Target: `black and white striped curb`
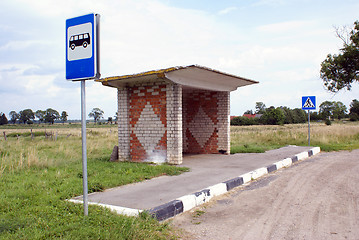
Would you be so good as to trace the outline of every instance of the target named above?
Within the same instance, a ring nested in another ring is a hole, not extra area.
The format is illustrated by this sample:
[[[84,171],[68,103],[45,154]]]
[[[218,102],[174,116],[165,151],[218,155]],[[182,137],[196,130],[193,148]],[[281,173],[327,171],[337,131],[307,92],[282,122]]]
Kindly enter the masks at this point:
[[[303,152],[292,157],[284,159],[266,167],[260,168],[224,182],[211,186],[201,191],[188,195],[186,195],[170,202],[151,209],[150,208],[149,213],[156,217],[159,220],[164,220],[191,209],[209,201],[213,197],[223,194],[234,188],[259,178],[264,175],[282,168],[287,167],[296,162],[304,159],[316,154],[320,152],[320,147],[316,147],[311,149],[307,152]]]
[[[207,202],[214,197],[225,193],[234,188],[242,185],[272,172],[291,165],[296,162],[320,153],[320,147],[315,147],[305,152],[300,153],[290,158],[287,158],[272,164],[266,167],[260,168],[224,182],[214,185],[200,191],[187,195],[181,197],[162,205],[146,210],[141,210],[122,207],[96,203],[88,203],[90,204],[99,205],[108,208],[117,213],[132,216],[138,216],[141,212],[146,211],[158,220],[161,221],[175,216]],[[76,200],[71,199],[70,202],[81,203],[83,202],[80,200]]]

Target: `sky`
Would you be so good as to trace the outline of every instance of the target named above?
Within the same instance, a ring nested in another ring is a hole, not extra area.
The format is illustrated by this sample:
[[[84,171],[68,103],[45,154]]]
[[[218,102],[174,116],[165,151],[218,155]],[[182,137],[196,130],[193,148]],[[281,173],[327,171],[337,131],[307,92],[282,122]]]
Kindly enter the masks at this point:
[[[80,0],[73,1],[65,0],[0,0],[0,112],[4,112],[8,118],[10,111],[19,111],[29,108],[34,111],[52,108],[59,112],[66,111],[69,119],[81,119],[81,107],[80,82],[66,81],[65,76],[65,23],[67,19],[91,13],[100,14],[100,53],[101,77],[117,76],[176,66],[184,66],[196,64],[257,81],[260,83],[242,87],[231,93],[231,115],[241,115],[247,110],[255,110],[255,102],[262,102],[267,106],[301,108],[301,96],[316,96],[318,105],[324,101],[342,101],[348,108],[351,101],[359,98],[359,84],[355,82],[351,91],[344,91],[334,94],[327,92],[320,77],[320,65],[329,53],[336,54],[342,46],[342,41],[336,37],[334,26],[353,26],[354,21],[358,20],[359,1],[353,0],[212,0]],[[94,107],[104,110],[104,119],[114,116],[117,109],[117,92],[115,88],[106,87],[91,80],[86,82],[86,109],[88,114]]]

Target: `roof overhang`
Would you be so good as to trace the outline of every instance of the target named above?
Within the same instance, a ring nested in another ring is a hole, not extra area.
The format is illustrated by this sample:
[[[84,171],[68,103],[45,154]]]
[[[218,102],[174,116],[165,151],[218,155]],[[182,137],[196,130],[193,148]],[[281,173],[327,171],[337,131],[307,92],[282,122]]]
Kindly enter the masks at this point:
[[[186,87],[203,89],[217,91],[234,91],[239,87],[259,83],[255,81],[237,76],[225,73],[212,69],[196,65],[189,65],[191,66],[179,67],[175,67],[129,75],[104,78],[96,81],[100,81],[103,85],[117,88],[125,86],[129,83],[134,82],[142,82],[160,79],[166,79]]]

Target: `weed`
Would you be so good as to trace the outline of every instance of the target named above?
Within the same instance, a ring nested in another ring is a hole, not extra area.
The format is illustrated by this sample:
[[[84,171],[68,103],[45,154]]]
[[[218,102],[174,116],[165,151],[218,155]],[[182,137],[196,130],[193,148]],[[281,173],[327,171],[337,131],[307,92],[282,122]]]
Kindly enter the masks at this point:
[[[193,220],[192,218],[191,223],[197,225],[202,224],[200,223],[202,222],[197,219],[202,216],[205,212],[206,211],[200,210],[195,210],[192,215]]]
[[[201,216],[206,212],[202,210],[196,210],[193,215],[193,217],[197,218]]]
[[[97,192],[102,192],[104,190],[104,186],[100,183],[93,183],[91,184],[90,182],[88,189],[88,193]]]

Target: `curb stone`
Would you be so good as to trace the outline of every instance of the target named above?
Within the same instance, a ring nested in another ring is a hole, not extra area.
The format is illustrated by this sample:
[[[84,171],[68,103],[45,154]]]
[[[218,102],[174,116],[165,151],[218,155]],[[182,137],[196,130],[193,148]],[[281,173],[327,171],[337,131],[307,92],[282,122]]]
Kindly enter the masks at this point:
[[[159,221],[162,221],[175,216],[183,212],[190,210],[207,202],[214,197],[225,193],[237,187],[259,178],[267,174],[289,166],[296,162],[297,162],[317,154],[320,152],[320,147],[315,147],[305,152],[302,152],[290,158],[286,158],[282,160],[265,167],[257,169],[221,183],[208,187],[200,191],[187,195],[181,197],[164,204],[155,207],[150,209],[144,210],[135,209],[91,202],[88,203],[91,205],[97,205],[108,208],[117,213],[130,216],[138,216],[141,212],[146,211]],[[83,201],[70,199],[69,202],[78,203],[83,203]]]
[[[170,204],[164,204],[148,210],[154,217],[160,221],[167,219],[183,212],[187,211],[204,203],[209,201],[212,198],[227,192],[232,189],[259,178],[267,174],[280,169],[291,165],[296,162],[317,154],[320,152],[320,147],[315,147],[305,152],[300,153],[290,158],[285,159],[277,162],[266,167],[257,169],[251,172],[244,174],[240,176],[218,184],[214,185],[203,190],[192,194],[181,197],[169,203],[176,202],[176,204],[181,205],[176,201],[180,201],[182,203],[181,208],[176,209]]]

